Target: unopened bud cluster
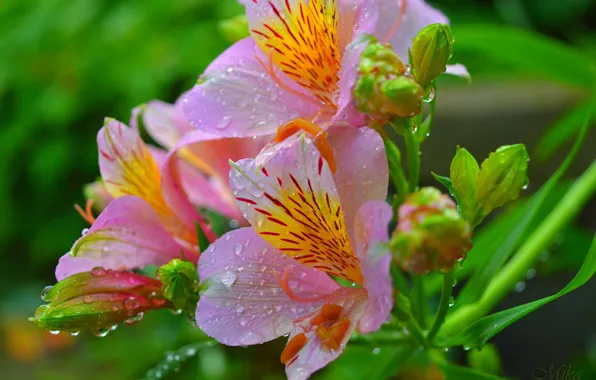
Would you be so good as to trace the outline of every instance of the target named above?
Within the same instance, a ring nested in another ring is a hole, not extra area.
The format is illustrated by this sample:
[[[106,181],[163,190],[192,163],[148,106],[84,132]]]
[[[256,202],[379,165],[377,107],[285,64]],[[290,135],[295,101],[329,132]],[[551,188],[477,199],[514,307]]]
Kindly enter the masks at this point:
[[[432,270],[439,271],[445,271],[451,269],[457,261],[463,259],[471,247],[471,230],[470,226],[457,211],[455,203],[446,195],[434,188],[426,187],[410,195],[398,209],[398,224],[390,242],[395,261],[405,270],[414,274],[423,274]]]

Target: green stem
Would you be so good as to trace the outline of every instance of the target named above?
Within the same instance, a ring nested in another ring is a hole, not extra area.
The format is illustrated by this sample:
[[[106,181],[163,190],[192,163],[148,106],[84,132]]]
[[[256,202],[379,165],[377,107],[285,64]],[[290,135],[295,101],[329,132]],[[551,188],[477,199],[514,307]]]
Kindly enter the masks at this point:
[[[442,325],[445,320],[451,301],[452,295],[452,291],[455,279],[455,274],[453,269],[443,275],[443,285],[440,300],[439,306],[436,317],[432,326],[426,337],[427,341],[431,344]]]
[[[422,347],[427,347],[427,342],[424,336],[422,329],[418,323],[415,318],[411,318],[405,323],[407,331],[411,334],[411,336],[418,345]]]
[[[463,306],[450,315],[443,326],[442,330],[445,335],[453,335],[487,313],[501,301],[507,294],[513,290],[516,284],[524,279],[527,271],[535,265],[542,251],[548,247],[558,232],[565,226],[580,212],[582,208],[591,198],[596,190],[596,161],[594,161],[586,171],[579,177],[561,200],[547,217],[529,237],[509,262],[494,278],[488,286],[480,299],[475,303]]]
[[[410,286],[406,278],[398,267],[392,264],[390,268],[391,269],[391,273],[393,281],[394,288],[398,289],[400,292],[409,297],[410,293]]]
[[[414,134],[414,126],[410,124],[410,127],[406,129],[405,133],[403,134],[407,151],[407,158],[409,181],[409,188],[410,192],[414,192],[417,190],[419,177],[420,165],[420,144],[418,140]]]
[[[413,287],[412,291],[411,300],[412,315],[417,319],[420,324],[421,328],[426,328],[426,309],[427,299],[425,295],[424,283],[424,279],[420,276],[413,276],[412,279]]]

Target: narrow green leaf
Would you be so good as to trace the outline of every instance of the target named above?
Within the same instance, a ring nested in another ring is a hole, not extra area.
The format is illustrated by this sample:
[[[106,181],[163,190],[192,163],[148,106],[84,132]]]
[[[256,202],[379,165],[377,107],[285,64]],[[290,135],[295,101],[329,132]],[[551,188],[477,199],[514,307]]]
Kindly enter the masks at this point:
[[[457,196],[455,190],[454,190],[452,182],[450,178],[445,176],[441,176],[433,172],[431,172],[432,176],[448,190],[450,194],[456,198],[457,201]]]
[[[485,373],[465,367],[455,365],[446,363],[437,363],[437,364],[441,371],[445,376],[445,380],[502,380],[503,378]]]
[[[166,358],[159,363],[145,374],[142,380],[153,380],[162,379],[172,372],[179,370],[182,363],[197,354],[202,349],[214,346],[217,343],[213,341],[203,341],[184,346],[172,352],[166,353]]]
[[[203,231],[199,223],[197,221],[196,224],[197,235],[198,239],[199,249],[200,252],[204,252],[208,247],[210,243]]]
[[[594,112],[594,105],[592,100],[581,103],[565,113],[554,125],[549,128],[539,141],[535,149],[535,157],[539,160],[544,161],[551,157],[559,148],[570,140],[581,126],[586,114]],[[590,127],[594,123],[589,123]]]
[[[462,345],[467,348],[480,347],[495,335],[513,323],[537,309],[561,297],[583,285],[596,273],[596,235],[595,235],[590,249],[580,270],[571,282],[563,289],[554,295],[496,313],[480,319],[444,343],[450,346]]]
[[[475,158],[464,148],[458,147],[450,166],[450,176],[454,190],[457,195],[458,201],[458,205],[463,216],[468,222],[472,222],[474,217],[476,207],[475,203],[476,181],[477,176],[480,170],[479,166]]]
[[[483,259],[476,265],[477,269],[472,275],[460,293],[456,301],[456,307],[478,300],[494,275],[510,257],[513,251],[519,244],[522,237],[528,234],[530,225],[534,221],[538,211],[546,198],[550,194],[575,158],[585,139],[587,131],[590,114],[586,114],[584,118],[584,122],[572,148],[563,162],[557,170],[545,184],[530,199],[522,208],[520,212],[514,213],[505,228],[498,230],[493,238],[474,242],[474,246],[468,256],[482,255]]]
[[[453,33],[456,38],[457,51],[467,51],[483,55],[486,60],[492,60],[505,63],[517,69],[561,83],[584,89],[592,89],[593,78],[592,63],[589,58],[571,46],[526,30],[512,27],[483,24],[453,26]]]

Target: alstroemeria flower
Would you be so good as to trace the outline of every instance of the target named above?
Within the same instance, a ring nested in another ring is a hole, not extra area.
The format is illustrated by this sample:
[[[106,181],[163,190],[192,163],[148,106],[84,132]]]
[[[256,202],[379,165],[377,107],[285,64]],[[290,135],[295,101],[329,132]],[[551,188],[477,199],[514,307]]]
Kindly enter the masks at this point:
[[[215,240],[215,236],[207,223],[188,200],[181,184],[179,163],[176,159],[168,161],[160,168],[150,151],[140,137],[136,128],[131,128],[113,119],[106,119],[105,125],[98,134],[99,167],[106,189],[114,198],[89,229],[74,244],[70,252],[62,257],[56,269],[56,278],[60,280],[75,273],[88,271],[98,266],[108,269],[121,270],[129,270],[151,264],[162,265],[176,257],[194,261],[198,258],[198,251],[196,224],[198,223],[211,241]]]
[[[375,131],[351,128],[345,128],[343,136],[350,136],[349,142],[337,142],[344,147],[359,144],[367,148],[354,155],[354,149],[345,149],[336,171],[344,175],[336,178],[312,141],[302,135],[289,138],[260,166],[252,159],[241,160],[233,166],[230,176],[231,185],[242,212],[252,226],[230,232],[216,241],[200,256],[198,268],[204,290],[198,303],[196,316],[198,325],[208,335],[227,345],[244,345],[257,344],[289,334],[289,340],[281,358],[290,379],[304,379],[339,356],[354,330],[367,333],[377,330],[389,317],[393,303],[391,280],[389,271],[390,255],[385,244],[388,240],[388,223],[392,216],[391,207],[384,201],[388,182],[386,162],[382,141]],[[353,283],[352,287],[340,287],[329,275],[342,278]],[[367,189],[382,196],[371,201]]]
[[[433,23],[448,23],[447,17],[420,0],[240,0],[245,5],[251,36],[234,44],[211,64],[197,84],[185,99],[184,110],[194,127],[220,136],[235,137],[270,135],[276,133],[279,126],[298,118],[306,119],[325,129],[330,123],[346,122],[354,126],[366,125],[366,118],[353,107],[352,93],[357,74],[360,53],[365,45],[359,36],[371,34],[385,42],[390,42],[397,53],[406,61],[408,48],[416,34],[424,27]]]
[[[174,105],[155,100],[140,108],[145,128],[151,137],[169,152],[177,152],[176,156],[180,159],[180,175],[183,188],[189,199],[193,205],[211,209],[229,218],[243,222],[244,220],[236,204],[228,182],[229,160],[236,161],[243,158],[254,157],[267,142],[265,138],[224,138],[197,130],[188,122],[182,110],[182,96]],[[160,161],[164,161],[166,153],[152,149],[153,156]]]

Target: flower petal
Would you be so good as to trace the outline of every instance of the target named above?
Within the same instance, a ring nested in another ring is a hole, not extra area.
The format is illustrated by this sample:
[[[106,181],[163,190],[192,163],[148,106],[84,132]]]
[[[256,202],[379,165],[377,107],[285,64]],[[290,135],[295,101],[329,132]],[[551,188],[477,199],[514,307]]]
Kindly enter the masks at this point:
[[[342,34],[349,34],[349,39],[346,37],[343,38],[349,42],[342,50],[342,58],[338,84],[339,88],[338,109],[336,114],[333,119],[334,122],[344,121],[354,126],[360,126],[366,124],[366,120],[364,115],[358,111],[353,103],[353,91],[357,76],[361,52],[367,44],[367,39],[363,39],[364,34],[369,34],[373,33],[378,22],[379,15],[377,6],[373,0],[344,0],[340,2],[340,38]],[[342,23],[345,25],[342,29]],[[352,17],[349,13],[353,13]],[[345,31],[341,32],[343,28]]]
[[[227,233],[210,246],[200,257],[198,267],[200,280],[207,286],[207,290],[202,293],[197,308],[196,317],[198,326],[208,335],[227,345],[243,345],[258,344],[289,333],[292,327],[292,321],[312,311],[323,304],[324,300],[309,302],[300,302],[290,299],[281,287],[276,278],[281,276],[288,269],[289,285],[294,293],[301,297],[320,297],[334,292],[340,287],[323,273],[298,263],[275,249],[256,234],[252,228],[242,228]]]
[[[162,185],[171,189],[171,179],[162,182],[158,166],[149,150],[139,136],[138,131],[123,124],[113,119],[107,119],[104,127],[99,131],[97,139],[98,144],[100,169],[106,188],[111,195],[115,197],[126,195],[135,195],[145,200],[158,215],[164,226],[171,234],[191,245],[196,243],[196,231],[193,219],[182,221],[174,211],[180,211],[170,207],[162,192]]]
[[[208,68],[200,81],[183,100],[183,109],[191,124],[201,130],[223,137],[244,137],[274,134],[279,126],[298,117],[309,117],[315,114],[319,108],[305,101],[303,96],[296,95],[297,87],[285,74],[277,71],[277,76],[293,90],[289,92],[279,86],[263,67],[259,60],[266,64],[268,58],[258,50],[253,39],[249,37],[234,44],[218,57]]]
[[[169,149],[173,148],[184,135],[194,129],[187,120],[182,109],[182,101],[180,100],[174,105],[157,100],[153,100],[144,107],[142,114],[144,125],[147,131],[152,138],[165,148]]]
[[[230,173],[230,182],[238,204],[244,216],[261,236],[279,250],[302,263],[354,282],[362,283],[357,259],[346,231],[343,209],[328,165],[310,139],[303,134],[294,140],[287,139],[276,152],[271,154],[262,167],[257,167],[256,160],[246,159],[234,164]]]
[[[341,59],[340,40],[338,32],[338,11],[335,0],[244,0],[250,32],[259,47],[264,54],[269,55],[277,67],[294,80],[315,97],[320,105],[333,104],[333,94],[336,92]]]
[[[343,208],[349,236],[352,237],[354,218],[358,209],[365,203],[372,200],[386,200],[389,177],[387,160],[383,140],[377,132],[369,128],[359,128],[334,126],[328,130],[330,144],[334,149],[335,159],[337,163],[337,170],[334,176],[335,183],[337,187]]]
[[[389,240],[388,231],[388,225],[394,215],[391,206],[383,201],[370,201],[363,205],[359,210],[356,217],[355,226],[356,243],[364,280],[363,286],[367,292],[369,300],[368,306],[358,325],[359,331],[363,333],[368,333],[378,330],[382,324],[389,319],[393,305],[393,291],[390,270],[391,254],[387,246]]]
[[[412,43],[414,38],[419,31],[428,25],[435,23],[449,24],[449,21],[446,16],[426,3],[422,0],[375,0],[379,10],[379,18],[374,35],[382,41],[391,43],[394,51],[406,62],[408,58],[408,50]],[[397,29],[394,31],[395,22],[399,16],[401,9],[401,4],[405,4],[405,12]]]
[[[447,68],[445,74],[447,74],[460,77],[465,79],[469,82],[471,82],[471,76],[466,67],[462,64],[457,63],[459,64],[455,64],[447,65]]]
[[[322,368],[335,359],[342,353],[348,341],[355,329],[367,305],[367,300],[361,291],[363,289],[353,289],[341,289],[333,294],[328,303],[342,306],[344,311],[344,316],[349,319],[349,325],[346,330],[337,349],[331,349],[325,345],[317,335],[316,330],[312,329],[312,320],[314,316],[304,320],[297,325],[292,331],[289,338],[289,342],[298,334],[305,333],[307,342],[297,355],[286,364],[286,374],[289,380],[300,380],[307,379],[313,373]]]
[[[89,271],[95,267],[101,266],[106,269],[123,270],[130,270],[143,267],[150,264],[159,265],[165,264],[174,257],[185,257],[190,260],[194,260],[198,257],[190,251],[184,251],[172,238],[162,225],[156,213],[144,200],[133,196],[124,196],[111,201],[92,226],[83,236],[74,243],[72,250],[61,258],[56,269],[56,278],[60,280],[70,275],[81,272]]]

